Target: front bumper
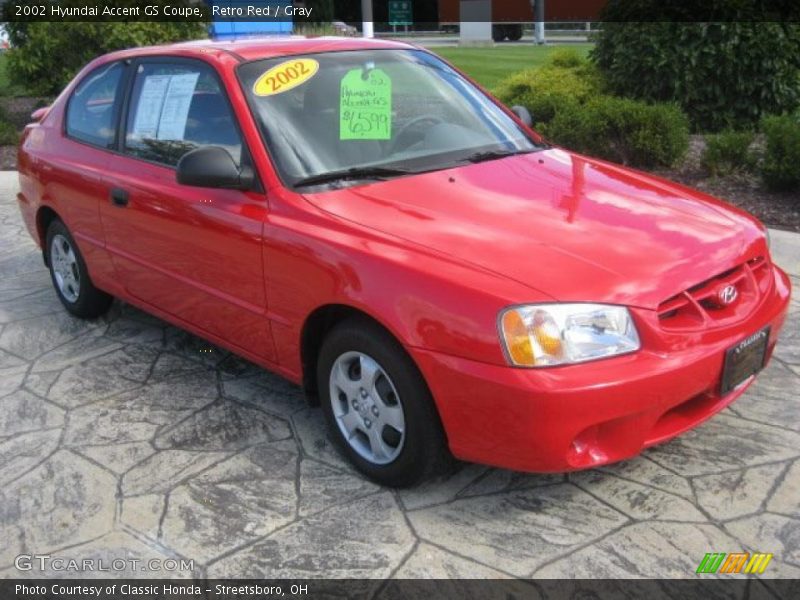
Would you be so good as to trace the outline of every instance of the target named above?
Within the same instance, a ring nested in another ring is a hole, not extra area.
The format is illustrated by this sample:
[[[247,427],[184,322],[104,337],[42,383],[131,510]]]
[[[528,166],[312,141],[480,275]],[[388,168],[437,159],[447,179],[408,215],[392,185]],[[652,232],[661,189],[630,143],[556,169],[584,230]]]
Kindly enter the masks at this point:
[[[789,308],[790,284],[787,275],[773,266],[774,284],[769,295],[748,318],[734,326],[689,336],[684,344],[675,344],[667,351],[644,344],[642,350],[633,354],[583,364],[541,369],[522,369],[488,364],[416,348],[411,351],[432,391],[445,428],[452,453],[460,459],[517,470],[539,472],[559,472],[592,467],[633,457],[645,448],[665,441],[705,421],[736,399],[752,383],[753,377],[723,397],[718,394],[725,350],[766,325],[771,327],[767,353],[768,361]]]

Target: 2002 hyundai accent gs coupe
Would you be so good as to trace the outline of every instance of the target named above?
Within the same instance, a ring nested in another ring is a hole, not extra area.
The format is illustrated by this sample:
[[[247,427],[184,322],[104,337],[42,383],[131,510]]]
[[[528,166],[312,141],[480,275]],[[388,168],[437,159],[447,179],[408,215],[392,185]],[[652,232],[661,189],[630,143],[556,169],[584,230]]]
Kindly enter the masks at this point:
[[[42,248],[58,296],[68,311],[80,317],[98,317],[116,296],[302,384],[321,405],[334,440],[361,472],[387,485],[409,485],[432,472],[450,453],[461,459],[529,471],[566,471],[622,460],[697,425],[739,397],[769,357],[786,314],[790,290],[789,278],[771,262],[765,229],[749,215],[698,192],[612,164],[550,147],[531,129],[523,109],[508,110],[442,60],[423,50],[392,41],[324,39],[183,44],[116,52],[90,62],[49,108],[35,112],[21,144],[19,204],[29,231]]]

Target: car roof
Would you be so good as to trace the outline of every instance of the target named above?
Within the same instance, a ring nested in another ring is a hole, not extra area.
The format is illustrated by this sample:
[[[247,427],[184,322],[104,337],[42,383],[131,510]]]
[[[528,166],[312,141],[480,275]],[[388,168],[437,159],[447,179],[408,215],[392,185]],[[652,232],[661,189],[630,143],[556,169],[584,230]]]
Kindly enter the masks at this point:
[[[408,49],[416,47],[410,44],[395,41],[347,37],[317,37],[307,38],[299,36],[273,36],[271,37],[252,37],[233,40],[197,40],[166,45],[135,48],[116,52],[106,55],[105,59],[115,59],[164,54],[191,56],[197,54],[206,55],[216,53],[233,55],[239,59],[245,61],[301,54],[332,52],[354,50]]]

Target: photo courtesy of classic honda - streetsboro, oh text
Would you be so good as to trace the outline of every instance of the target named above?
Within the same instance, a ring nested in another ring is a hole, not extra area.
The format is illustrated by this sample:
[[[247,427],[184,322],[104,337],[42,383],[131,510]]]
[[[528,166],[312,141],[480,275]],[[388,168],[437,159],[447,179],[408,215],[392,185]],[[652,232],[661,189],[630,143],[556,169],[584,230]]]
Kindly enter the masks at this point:
[[[430,52],[401,42],[349,38],[206,41],[120,51],[92,60],[49,107],[38,110],[24,132],[19,155],[19,205],[29,232],[41,247],[56,293],[69,313],[90,319],[105,313],[115,296],[300,384],[324,413],[332,440],[364,475],[388,486],[410,486],[440,469],[451,458],[531,472],[565,472],[623,460],[695,427],[737,399],[769,360],[787,313],[790,279],[771,260],[767,230],[751,215],[703,193],[637,171],[551,146],[533,130],[525,108],[506,108],[451,65]]]

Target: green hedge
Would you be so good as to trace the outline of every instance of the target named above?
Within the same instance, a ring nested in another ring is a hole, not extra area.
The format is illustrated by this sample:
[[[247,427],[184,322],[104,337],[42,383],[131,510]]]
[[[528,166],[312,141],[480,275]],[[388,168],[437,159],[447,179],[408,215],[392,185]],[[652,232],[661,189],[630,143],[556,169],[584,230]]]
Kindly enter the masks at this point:
[[[7,145],[18,145],[20,138],[20,134],[14,125],[6,121],[2,121],[0,124],[0,146]]]
[[[607,83],[615,94],[654,102],[670,101],[679,103],[689,116],[695,131],[710,132],[755,125],[763,115],[794,110],[800,100],[800,23],[759,18],[764,9],[760,0],[710,0],[698,6],[654,0],[608,0],[603,17],[604,22],[591,55],[607,79]],[[716,16],[707,22],[680,22],[698,20],[696,11],[701,9]]]
[[[583,105],[571,105],[559,110],[554,119],[543,127],[543,133],[554,142],[578,152],[637,167],[671,166],[681,159],[688,148],[689,127],[687,117],[675,104],[649,104],[633,100],[608,96],[601,96],[590,100]]]
[[[506,106],[523,105],[530,111],[537,126],[551,121],[559,109],[568,104],[582,104],[591,97],[602,93],[602,78],[590,62],[572,49],[560,49],[553,52],[548,58],[548,62],[538,68],[522,71],[511,76],[502,82],[493,92]]]
[[[601,74],[593,64],[572,49],[562,49],[552,53],[544,66],[515,74],[503,81],[495,91],[495,95],[508,106],[523,105],[531,112],[537,129],[553,142],[579,152],[630,165],[643,167],[671,165],[681,158],[688,147],[688,120],[676,105],[655,105],[604,95],[605,85]]]
[[[20,133],[12,122],[6,110],[3,106],[0,106],[0,146],[5,145],[15,145],[19,143]]]
[[[756,158],[751,149],[754,138],[754,133],[749,131],[736,131],[728,130],[718,134],[705,136],[706,146],[701,159],[702,166],[711,174],[715,176],[728,174],[737,171],[750,171],[756,163]]]
[[[766,138],[766,145],[762,167],[762,175],[768,187],[775,190],[793,190],[800,189],[800,116],[769,116],[762,121],[762,129]]]

